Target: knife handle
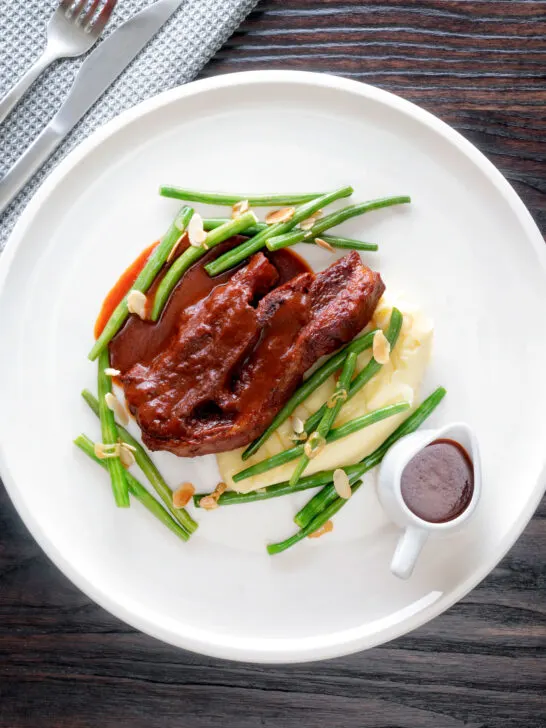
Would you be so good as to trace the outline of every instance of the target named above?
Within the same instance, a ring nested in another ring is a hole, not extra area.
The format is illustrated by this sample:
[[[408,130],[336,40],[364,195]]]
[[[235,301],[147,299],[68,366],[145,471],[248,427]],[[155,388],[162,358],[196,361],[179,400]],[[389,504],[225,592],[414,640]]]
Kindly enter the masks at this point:
[[[0,215],[22,188],[51,155],[58,146],[65,135],[57,128],[54,118],[8,171],[0,181]]]

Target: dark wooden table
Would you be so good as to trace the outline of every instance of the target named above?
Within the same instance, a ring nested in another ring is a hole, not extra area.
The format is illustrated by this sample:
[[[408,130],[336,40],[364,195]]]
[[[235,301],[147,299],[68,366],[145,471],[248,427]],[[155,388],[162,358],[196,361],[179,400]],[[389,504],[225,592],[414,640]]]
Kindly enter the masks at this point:
[[[0,727],[5,728],[81,728],[86,726],[144,728],[316,728],[454,728],[462,725],[486,728],[544,728],[546,724],[546,500],[542,503],[522,537],[496,570],[467,598],[427,626],[390,644],[347,658],[303,666],[265,667],[224,662],[183,652],[134,631],[89,601],[49,562],[26,531],[4,491],[0,487]],[[204,75],[263,68],[303,69],[344,75],[388,89],[429,109],[466,135],[500,168],[527,204],[543,231],[546,226],[546,2],[538,0],[331,0],[264,1],[204,71]]]

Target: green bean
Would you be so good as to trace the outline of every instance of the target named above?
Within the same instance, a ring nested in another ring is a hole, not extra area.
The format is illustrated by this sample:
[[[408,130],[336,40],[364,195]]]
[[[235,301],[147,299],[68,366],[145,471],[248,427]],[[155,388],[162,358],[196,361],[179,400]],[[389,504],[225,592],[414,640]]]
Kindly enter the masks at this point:
[[[127,475],[128,488],[131,494],[138,500],[157,518],[182,540],[187,541],[190,535],[186,529],[178,523],[174,521],[155,499],[151,496],[141,483],[128,472]],[[74,442],[79,448],[93,460],[104,468],[107,468],[106,461],[98,459],[94,452],[94,445],[92,440],[83,434],[77,437]]]
[[[354,379],[348,393],[348,399],[350,399],[367,384],[370,380],[383,366],[372,357],[372,358],[360,373]],[[385,335],[390,345],[391,352],[395,346],[399,336],[403,321],[403,316],[397,308],[392,308],[391,317]],[[305,423],[305,432],[309,435],[317,426],[325,412],[327,406],[323,406],[307,419]]]
[[[172,503],[172,492],[159,471],[141,444],[123,427],[116,423],[121,440],[134,448],[134,454],[136,462],[155,490],[164,503],[171,516],[181,524],[189,533],[193,533],[197,529],[198,525],[184,508],[175,508]],[[97,416],[99,412],[99,405],[98,401],[89,390],[85,389],[81,393],[83,398]]]
[[[188,268],[206,253],[207,249],[212,248],[231,237],[243,231],[249,226],[256,222],[256,218],[253,212],[246,212],[237,218],[229,221],[209,232],[203,244],[199,246],[190,246],[173,262],[161,282],[155,294],[151,317],[152,321],[157,321],[171,292]]]
[[[387,451],[401,438],[417,430],[430,415],[439,404],[447,392],[443,387],[439,387],[374,451],[358,464],[343,468],[349,477],[355,476],[360,477],[380,463]],[[314,496],[296,515],[294,519],[297,525],[304,527],[308,525],[317,514],[337,496],[334,486],[329,484]],[[323,478],[330,477],[331,482],[333,478],[333,470],[320,473]]]
[[[375,210],[395,205],[408,203],[412,202],[410,196],[395,196],[397,197],[382,198],[353,205],[337,210],[314,223],[310,230],[304,230],[296,231],[290,234],[277,234],[268,238],[266,244],[269,250],[276,250],[293,245],[304,240],[319,237],[321,233],[330,228],[340,224],[353,217]]]
[[[383,420],[406,411],[410,407],[405,401],[398,404],[390,404],[379,409],[373,410],[331,430],[326,437],[327,445],[341,439]],[[238,483],[251,477],[268,471],[290,462],[300,456],[304,451],[304,443],[278,453],[236,473],[233,477],[233,482]]]
[[[294,394],[275,417],[265,431],[246,448],[241,457],[243,461],[254,455],[285,420],[291,415],[298,405],[306,399],[343,364],[345,357],[352,352],[359,353],[371,347],[376,329],[355,339],[335,354],[314,372],[309,377]]]
[[[345,237],[328,235],[321,235],[320,238],[334,248],[343,249],[348,249],[372,252],[378,250],[379,248],[378,244],[369,243]],[[311,238],[311,239],[301,241],[310,244],[316,244],[316,238]]]
[[[282,552],[293,546],[300,541],[314,533],[336,514],[350,499],[342,498],[338,496],[305,527],[282,542],[268,545],[267,550],[270,555],[274,555]],[[362,480],[357,480],[351,487],[351,499],[362,484]]]
[[[289,482],[290,486],[295,486],[305,470],[313,456],[313,452],[309,450],[315,440],[317,444],[317,451],[324,444],[332,426],[340,411],[342,406],[347,398],[348,392],[357,362],[357,354],[353,352],[349,353],[344,362],[342,371],[338,381],[337,381],[331,404],[328,402],[324,413],[316,429],[310,436],[307,445],[309,446],[304,445],[304,451],[299,460]]]
[[[231,221],[231,218],[205,218],[203,221],[204,230],[209,231],[213,230]],[[244,234],[247,236],[254,236],[269,226],[265,223],[259,223],[252,225],[245,229]]]
[[[338,236],[326,235],[321,235],[322,240],[328,243],[333,247],[343,249],[353,249],[365,251],[378,251],[378,245],[364,242],[350,238]],[[227,218],[207,218],[203,220],[205,230],[212,230],[230,220]],[[247,236],[254,236],[269,226],[265,223],[258,223],[246,229],[244,233]],[[315,244],[315,238],[305,239],[300,242],[311,244]],[[297,230],[286,235],[299,235],[299,231]],[[300,241],[295,239],[294,243]]]
[[[295,213],[289,221],[281,223],[272,224],[252,238],[207,264],[205,269],[209,275],[214,276],[236,265],[264,247],[268,239],[276,235],[280,235],[290,231],[298,224],[323,207],[338,199],[350,196],[353,191],[353,187],[347,186],[327,194],[325,194],[297,207]]]
[[[234,491],[227,491],[222,494],[217,501],[219,506],[237,505],[251,502],[255,502],[283,496],[309,489],[323,486],[331,482],[332,478],[330,472],[324,471],[327,474],[319,473],[301,478],[295,487],[291,487],[287,480],[261,489],[252,491],[245,493],[241,493]],[[200,508],[200,502],[203,497],[211,495],[210,493],[201,493],[193,496],[194,505]]]
[[[283,194],[239,195],[197,191],[188,189],[170,186],[161,186],[159,192],[161,196],[187,201],[199,202],[204,204],[227,205],[233,205],[244,200],[248,201],[249,205],[257,207],[262,206],[272,206],[293,205],[308,202],[325,193],[311,193],[287,195]]]
[[[167,232],[152,252],[145,265],[133,284],[132,289],[145,293],[150,287],[162,267],[166,261],[172,249],[184,232],[193,214],[193,208],[183,206]],[[95,360],[100,353],[105,349],[110,341],[120,329],[129,315],[126,295],[116,308],[92,348],[88,356],[89,360]]]
[[[102,441],[106,445],[118,446],[119,436],[113,413],[106,404],[106,395],[112,392],[111,378],[105,374],[104,370],[109,367],[109,353],[107,348],[100,351],[98,362],[98,396]],[[107,468],[109,472],[115,501],[118,507],[130,507],[126,474],[119,455],[106,458]]]
[[[406,403],[399,403],[374,410],[351,420],[337,428],[331,429],[326,438],[326,443],[329,444],[345,437],[389,417],[399,414],[409,409],[410,405]],[[233,475],[233,482],[239,482],[248,478],[262,473],[294,460],[304,452],[304,443],[281,452],[255,464]]]

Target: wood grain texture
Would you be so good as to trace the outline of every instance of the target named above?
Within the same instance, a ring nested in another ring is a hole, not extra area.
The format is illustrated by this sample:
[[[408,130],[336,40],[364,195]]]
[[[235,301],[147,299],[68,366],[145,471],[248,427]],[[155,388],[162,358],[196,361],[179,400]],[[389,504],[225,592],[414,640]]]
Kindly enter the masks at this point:
[[[464,600],[424,628],[380,648],[346,658],[302,666],[264,667],[223,662],[179,651],[134,631],[89,601],[46,558],[25,529],[4,492],[0,489],[0,727],[5,728],[117,728],[124,725],[133,728],[365,728],[544,728],[546,724],[546,500],[541,505],[518,543],[489,577]],[[546,228],[546,1],[365,0],[263,2],[202,74],[206,75],[260,68],[302,69],[333,73],[365,81],[400,94],[432,111],[471,139],[511,181],[542,228]]]

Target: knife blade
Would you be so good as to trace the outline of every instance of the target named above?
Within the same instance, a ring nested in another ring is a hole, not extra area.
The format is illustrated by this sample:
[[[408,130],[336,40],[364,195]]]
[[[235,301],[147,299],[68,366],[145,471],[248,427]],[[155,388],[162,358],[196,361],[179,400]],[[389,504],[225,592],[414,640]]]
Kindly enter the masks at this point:
[[[116,79],[185,0],[158,0],[137,13],[121,25],[102,41],[81,65],[66,99],[60,109],[36,139],[0,181],[0,214],[28,181],[56,149],[67,134],[104,92]]]

